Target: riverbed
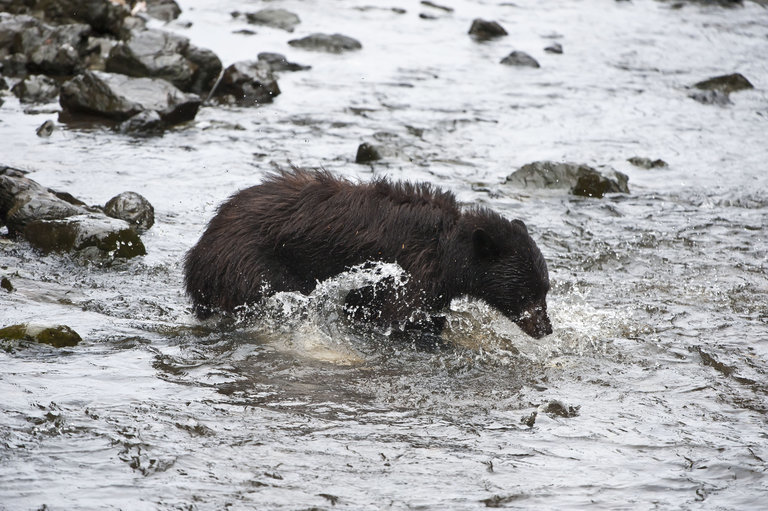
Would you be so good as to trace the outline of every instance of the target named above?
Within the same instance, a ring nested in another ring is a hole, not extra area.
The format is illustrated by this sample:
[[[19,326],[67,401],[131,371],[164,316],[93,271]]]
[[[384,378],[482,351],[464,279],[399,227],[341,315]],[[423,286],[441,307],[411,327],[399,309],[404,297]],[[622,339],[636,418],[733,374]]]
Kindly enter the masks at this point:
[[[45,119],[57,120],[57,104],[30,112],[11,95],[0,108],[0,163],[21,168],[42,185],[71,193],[89,204],[100,204],[126,189],[141,193],[155,206],[156,223],[143,237],[147,256],[106,264],[85,262],[66,254],[41,255],[23,242],[0,238],[0,276],[8,277],[15,291],[0,290],[0,326],[22,323],[67,324],[84,338],[78,346],[60,349],[31,343],[4,344],[0,364],[0,509],[539,509],[763,509],[768,491],[768,95],[768,9],[751,1],[732,8],[698,2],[523,0],[512,3],[464,0],[449,2],[452,12],[411,1],[394,2],[288,0],[265,3],[189,0],[177,21],[152,25],[177,32],[219,55],[225,65],[271,50],[312,69],[277,74],[281,95],[260,108],[204,106],[194,120],[156,137],[131,137],[104,127],[59,124],[50,138],[34,134]],[[346,275],[324,283],[311,295],[283,294],[272,299],[260,321],[198,322],[183,289],[182,262],[220,203],[237,190],[259,183],[266,173],[292,165],[323,168],[357,181],[379,176],[428,182],[453,191],[463,204],[489,206],[509,218],[522,218],[547,260],[552,286],[548,301],[554,334],[535,341],[481,302],[454,301],[443,336],[452,347],[432,353],[389,341],[386,335],[363,335],[338,320],[339,291],[353,277]],[[518,189],[504,183],[507,174],[539,159],[610,166],[628,175],[630,193],[585,199],[561,190]],[[694,82],[736,71],[748,78],[755,88],[730,94],[730,105],[703,104],[689,97]],[[315,32],[339,33],[359,39],[363,49],[338,55],[289,47],[287,41]],[[264,6],[286,8],[302,18],[294,32],[252,25],[230,13],[254,11]],[[474,18],[497,20],[510,35],[482,42],[466,34]],[[389,149],[383,160],[355,164],[356,147],[364,141]],[[541,68],[509,67],[498,62],[515,49],[538,59]],[[626,161],[636,156],[665,160],[667,167],[644,169]],[[562,44],[562,55],[543,51],[554,42]]]

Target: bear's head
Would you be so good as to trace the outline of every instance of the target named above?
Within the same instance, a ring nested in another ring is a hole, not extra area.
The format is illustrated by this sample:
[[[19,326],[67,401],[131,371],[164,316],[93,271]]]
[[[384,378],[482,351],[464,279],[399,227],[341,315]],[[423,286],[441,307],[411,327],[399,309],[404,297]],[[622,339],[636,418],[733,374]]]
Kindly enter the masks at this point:
[[[514,322],[527,334],[538,339],[552,333],[552,327],[547,312],[546,296],[550,288],[547,265],[538,247],[530,236],[524,223],[518,220],[509,221],[494,214],[482,215],[483,221],[475,224],[472,229],[472,262],[469,266],[471,286],[470,294],[484,300]]]

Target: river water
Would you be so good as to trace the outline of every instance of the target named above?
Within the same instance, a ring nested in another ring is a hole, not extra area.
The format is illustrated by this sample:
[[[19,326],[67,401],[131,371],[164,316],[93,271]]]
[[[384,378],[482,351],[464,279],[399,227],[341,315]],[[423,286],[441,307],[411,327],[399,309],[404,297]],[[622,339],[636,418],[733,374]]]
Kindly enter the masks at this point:
[[[764,509],[768,491],[768,134],[768,10],[752,2],[730,9],[696,3],[585,1],[449,1],[452,14],[411,1],[181,1],[182,17],[167,27],[216,52],[227,64],[273,50],[313,69],[278,75],[282,95],[261,108],[203,107],[195,121],[156,138],[131,138],[100,127],[59,127],[49,139],[37,138],[34,128],[57,115],[45,110],[29,113],[11,96],[0,109],[1,162],[31,171],[30,178],[96,205],[127,189],[141,193],[156,207],[156,225],[143,236],[147,256],[102,267],[63,255],[39,255],[23,244],[0,239],[0,271],[17,290],[0,293],[0,326],[26,322],[66,323],[85,338],[74,348],[6,344],[0,361],[0,509],[481,509],[486,507],[564,509]],[[379,175],[430,182],[453,191],[466,204],[483,204],[526,222],[549,264],[552,289],[548,300],[555,334],[535,341],[479,302],[456,301],[444,336],[454,348],[429,353],[358,334],[336,321],[339,291],[360,275],[346,275],[325,283],[310,297],[287,294],[272,299],[262,321],[234,324],[198,323],[182,288],[181,262],[221,200],[287,163],[325,168],[357,180]],[[518,190],[502,184],[507,174],[536,159],[612,166],[628,174],[631,194],[589,200],[558,191]],[[688,85],[732,71],[744,74],[756,88],[732,94],[730,106],[704,105],[689,98]],[[286,41],[315,32],[341,33],[361,40],[363,50],[336,56],[293,49]],[[290,9],[303,20],[294,33],[247,24],[229,13],[254,11],[265,6]],[[498,20],[511,35],[481,44],[465,34],[474,17]],[[354,164],[356,148],[363,140],[385,145],[392,153],[374,166]],[[541,69],[503,67],[498,61],[513,50],[527,51],[541,63]],[[632,155],[664,159],[669,167],[645,170],[626,162]],[[555,40],[565,48],[562,56],[542,51]]]

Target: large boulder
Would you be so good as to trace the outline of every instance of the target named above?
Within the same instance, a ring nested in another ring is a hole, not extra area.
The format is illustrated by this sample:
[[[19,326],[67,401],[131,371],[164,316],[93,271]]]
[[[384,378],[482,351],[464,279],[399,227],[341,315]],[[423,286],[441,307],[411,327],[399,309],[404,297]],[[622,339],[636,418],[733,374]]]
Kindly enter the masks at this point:
[[[161,30],[149,29],[138,31],[133,31],[127,41],[119,43],[111,49],[105,63],[106,71],[137,77],[151,77],[164,79],[172,83],[181,90],[198,94],[207,93],[214,84],[222,69],[222,63],[213,52],[192,46],[187,38]]]
[[[62,84],[60,100],[64,116],[76,117],[83,114],[99,116],[108,120],[124,121],[141,112],[148,111],[156,111],[166,125],[173,125],[194,119],[202,100],[197,95],[184,93],[167,81],[153,78],[135,78],[120,74],[95,71],[87,71]]]
[[[628,182],[628,176],[611,168],[602,168],[598,170],[588,165],[572,163],[558,163],[550,161],[539,161],[524,165],[507,177],[505,183],[516,187],[532,189],[566,189],[575,195],[594,197],[601,197],[607,193],[629,193]]]
[[[22,171],[0,165],[0,221],[6,225],[11,236],[24,238],[34,247],[46,253],[52,251],[73,252],[96,258],[132,257],[145,254],[146,250],[135,228],[125,220],[109,217],[98,208],[91,208],[67,193],[47,189],[24,175]]]
[[[341,34],[332,34],[314,33],[303,38],[288,41],[288,44],[294,47],[314,51],[321,51],[331,53],[342,53],[348,51],[358,50],[362,48],[361,43],[355,39]]]
[[[86,24],[69,24],[54,26],[48,25],[30,16],[23,15],[13,16],[6,13],[0,13],[0,57],[11,72],[6,74],[22,74],[26,72],[53,75],[72,75],[80,69],[87,50],[88,37],[92,29]]]
[[[241,61],[231,65],[224,71],[221,81],[213,94],[219,102],[248,106],[252,106],[272,102],[274,97],[280,94],[280,90],[272,72],[270,65],[263,61]]]

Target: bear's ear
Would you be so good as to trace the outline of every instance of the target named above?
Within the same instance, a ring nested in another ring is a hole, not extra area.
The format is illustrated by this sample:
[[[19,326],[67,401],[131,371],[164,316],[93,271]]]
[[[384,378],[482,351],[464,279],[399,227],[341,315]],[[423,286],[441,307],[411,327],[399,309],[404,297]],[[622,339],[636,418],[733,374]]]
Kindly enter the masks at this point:
[[[485,230],[481,228],[476,228],[473,233],[472,237],[473,241],[473,247],[475,256],[482,259],[491,259],[497,257],[499,252],[497,244]]]
[[[510,222],[522,228],[522,230],[526,233],[528,233],[527,227],[524,222],[518,219],[515,219]]]

